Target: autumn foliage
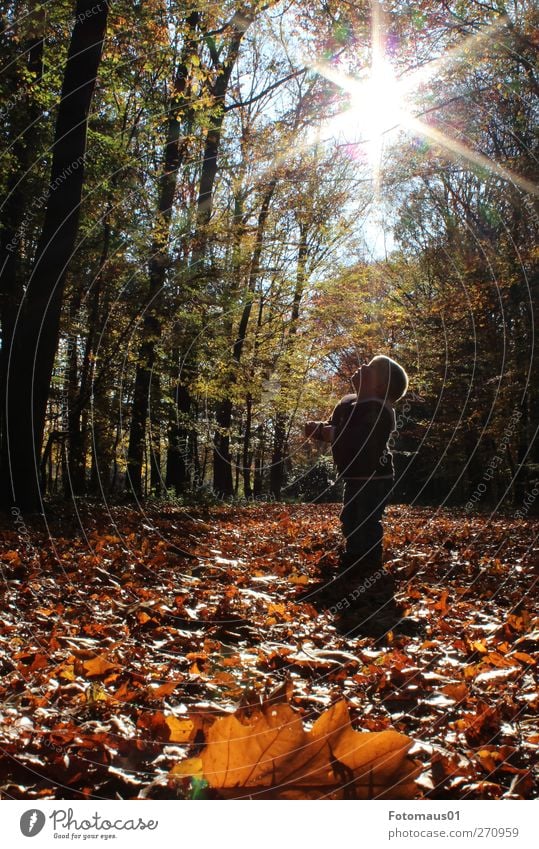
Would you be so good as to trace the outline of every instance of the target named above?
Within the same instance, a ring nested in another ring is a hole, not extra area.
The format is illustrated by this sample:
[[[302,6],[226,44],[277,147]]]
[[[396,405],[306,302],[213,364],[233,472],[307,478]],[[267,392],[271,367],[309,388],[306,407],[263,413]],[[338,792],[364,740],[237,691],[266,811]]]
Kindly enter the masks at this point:
[[[414,777],[421,767],[406,755],[413,741],[395,731],[359,732],[352,730],[345,701],[339,701],[320,716],[309,731],[305,731],[299,714],[286,704],[273,705],[270,699],[243,721],[235,715],[216,720],[209,729],[206,744],[199,759],[182,762],[172,770],[172,775],[198,774],[225,797],[265,796],[290,799],[319,798],[409,798],[415,795]]]
[[[533,798],[538,792],[536,765],[539,745],[537,653],[539,622],[533,600],[537,566],[527,554],[536,523],[404,507],[390,507],[386,524],[386,560],[396,578],[401,600],[424,625],[424,635],[412,637],[389,633],[383,641],[342,635],[314,590],[319,579],[336,565],[339,541],[336,505],[264,505],[191,510],[154,506],[144,514],[125,508],[64,510],[46,527],[36,519],[23,529],[4,519],[1,532],[3,583],[0,786],[3,798],[183,798],[192,796],[274,798]]]

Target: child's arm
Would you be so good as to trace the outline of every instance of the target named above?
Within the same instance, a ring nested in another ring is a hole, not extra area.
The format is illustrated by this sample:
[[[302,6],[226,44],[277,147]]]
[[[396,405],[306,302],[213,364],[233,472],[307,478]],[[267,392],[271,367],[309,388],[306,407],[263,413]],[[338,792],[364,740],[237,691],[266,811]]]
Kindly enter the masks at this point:
[[[332,425],[326,422],[318,422],[310,421],[305,424],[305,435],[307,438],[311,438],[325,442],[331,443],[332,439]]]

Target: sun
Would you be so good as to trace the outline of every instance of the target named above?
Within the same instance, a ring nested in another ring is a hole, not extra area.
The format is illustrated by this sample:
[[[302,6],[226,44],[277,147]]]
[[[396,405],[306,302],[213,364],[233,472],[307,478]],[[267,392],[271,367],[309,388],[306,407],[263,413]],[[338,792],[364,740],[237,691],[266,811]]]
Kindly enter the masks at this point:
[[[356,79],[338,73],[332,68],[317,69],[348,94],[349,105],[326,124],[324,130],[325,134],[350,147],[357,157],[366,160],[374,179],[378,181],[384,146],[392,141],[398,130],[406,124],[410,115],[405,87],[397,80],[391,64],[383,56],[375,59],[364,78]]]
[[[331,135],[341,137],[357,151],[362,151],[372,173],[375,183],[378,185],[384,145],[394,130],[398,129],[409,113],[406,102],[406,87],[397,80],[386,51],[384,13],[379,0],[372,0],[371,39],[371,62],[362,77],[356,78],[340,72],[327,64],[317,70],[349,95],[349,107],[331,121],[328,128]]]
[[[366,160],[375,180],[378,179],[385,144],[390,143],[400,128],[406,126],[411,115],[411,107],[409,103],[409,87],[397,79],[393,67],[382,51],[374,51],[371,64],[367,72],[360,78],[351,77],[325,65],[317,65],[316,70],[332,82],[348,95],[348,107],[336,115],[325,125],[324,132],[355,151],[357,156]]]
[[[317,133],[318,140],[322,133],[328,138],[337,139],[350,147],[354,155],[361,159],[361,150],[371,170],[374,183],[375,196],[379,195],[382,157],[386,142],[393,142],[396,133],[402,130],[409,136],[422,137],[445,152],[448,159],[469,166],[485,169],[529,194],[539,197],[539,186],[460,141],[457,133],[442,132],[432,120],[422,120],[422,92],[426,84],[449,66],[470,58],[484,43],[497,35],[506,26],[506,17],[502,16],[439,57],[433,59],[420,68],[401,75],[397,78],[385,50],[380,2],[373,0],[371,64],[364,77],[352,77],[326,61],[311,64],[312,69],[323,76],[348,95],[349,106],[322,126]],[[431,106],[427,112],[436,111]]]
[[[381,60],[373,64],[369,77],[350,92],[351,98],[351,107],[343,116],[344,120],[341,132],[350,134],[352,143],[363,142],[367,160],[373,172],[377,174],[380,168],[385,139],[390,140],[391,132],[398,129],[405,119],[404,95],[400,90],[391,66],[387,61]]]

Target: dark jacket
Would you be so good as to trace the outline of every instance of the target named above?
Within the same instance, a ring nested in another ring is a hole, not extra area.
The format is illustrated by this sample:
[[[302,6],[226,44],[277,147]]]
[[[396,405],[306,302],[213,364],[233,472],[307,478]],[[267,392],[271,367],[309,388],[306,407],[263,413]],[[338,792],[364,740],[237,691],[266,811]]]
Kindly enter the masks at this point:
[[[386,401],[375,397],[358,400],[355,394],[346,395],[336,406],[329,422],[333,429],[331,443],[333,458],[340,476],[346,479],[353,478],[390,478],[394,476],[393,458],[388,444],[391,434],[396,428],[395,409]]]

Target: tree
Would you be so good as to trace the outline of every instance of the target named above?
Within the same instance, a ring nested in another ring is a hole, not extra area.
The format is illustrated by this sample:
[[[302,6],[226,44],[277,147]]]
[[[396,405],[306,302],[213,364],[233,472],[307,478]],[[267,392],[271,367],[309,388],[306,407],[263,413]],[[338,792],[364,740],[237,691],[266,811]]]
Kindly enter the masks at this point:
[[[130,427],[127,471],[129,484],[134,494],[140,497],[142,493],[142,470],[151,382],[155,361],[156,347],[161,331],[161,313],[168,258],[168,249],[173,207],[178,179],[188,148],[188,137],[193,121],[193,108],[189,103],[193,96],[191,76],[193,57],[197,58],[198,30],[201,15],[198,11],[191,11],[185,22],[184,41],[173,84],[167,115],[167,131],[160,177],[154,231],[148,265],[148,295],[143,315],[142,338],[138,356]],[[154,382],[160,379],[154,375]]]
[[[47,209],[35,261],[11,338],[3,339],[8,358],[5,380],[5,420],[1,456],[3,503],[15,503],[22,509],[36,509],[40,504],[39,465],[44,430],[47,399],[58,341],[63,290],[67,268],[76,243],[79,214],[84,176],[84,162],[89,111],[102,52],[109,8],[108,0],[79,0],[75,10],[75,23],[70,43],[56,125]]]

